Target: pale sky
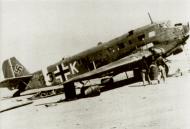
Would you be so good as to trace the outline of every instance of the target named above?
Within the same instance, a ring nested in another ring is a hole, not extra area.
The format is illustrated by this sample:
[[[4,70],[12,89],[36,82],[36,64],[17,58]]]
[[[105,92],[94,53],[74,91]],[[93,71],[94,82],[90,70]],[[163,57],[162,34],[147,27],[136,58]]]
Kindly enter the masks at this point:
[[[154,21],[160,21],[171,20],[172,23],[181,22],[185,23],[190,21],[190,4],[189,0],[112,0],[1,0],[0,15],[0,63],[2,66],[2,61],[13,56],[14,56],[20,60],[30,72],[34,72],[59,61],[62,57],[72,55],[82,51],[93,46],[96,46],[99,41],[106,42],[129,31],[130,29],[134,29],[150,23],[147,13],[149,11]],[[0,78],[2,81],[2,71],[0,66]]]

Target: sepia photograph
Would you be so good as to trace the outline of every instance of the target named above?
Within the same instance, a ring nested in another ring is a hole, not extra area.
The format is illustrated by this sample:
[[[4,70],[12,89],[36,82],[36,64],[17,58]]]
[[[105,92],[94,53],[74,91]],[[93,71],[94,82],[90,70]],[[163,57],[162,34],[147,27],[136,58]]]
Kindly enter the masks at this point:
[[[0,3],[0,129],[190,129],[190,100],[189,87],[190,77],[190,41],[189,37],[190,23],[190,2],[187,0],[159,0],[155,1],[151,0],[1,0]]]

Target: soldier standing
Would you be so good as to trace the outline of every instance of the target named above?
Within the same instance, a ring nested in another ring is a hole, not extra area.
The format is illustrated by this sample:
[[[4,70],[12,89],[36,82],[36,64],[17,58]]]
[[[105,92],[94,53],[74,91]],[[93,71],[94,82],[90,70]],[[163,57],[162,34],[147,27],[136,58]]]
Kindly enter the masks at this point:
[[[159,54],[159,56],[156,61],[156,63],[158,67],[159,71],[158,78],[158,82],[159,84],[162,77],[164,82],[166,81],[166,75],[165,66],[166,64],[164,58],[163,59],[162,54]]]
[[[146,77],[149,85],[150,83],[151,85],[151,81],[149,75],[149,69],[146,59],[146,57],[144,56],[141,61],[140,63],[141,73],[142,80],[143,82],[143,86],[147,85],[146,84]]]

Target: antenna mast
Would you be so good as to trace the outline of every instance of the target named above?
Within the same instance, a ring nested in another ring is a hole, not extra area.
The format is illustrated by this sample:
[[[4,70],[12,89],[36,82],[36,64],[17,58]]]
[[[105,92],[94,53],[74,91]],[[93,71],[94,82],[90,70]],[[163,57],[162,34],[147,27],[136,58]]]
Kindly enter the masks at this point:
[[[150,19],[151,23],[152,25],[153,23],[153,21],[148,11],[148,15]]]

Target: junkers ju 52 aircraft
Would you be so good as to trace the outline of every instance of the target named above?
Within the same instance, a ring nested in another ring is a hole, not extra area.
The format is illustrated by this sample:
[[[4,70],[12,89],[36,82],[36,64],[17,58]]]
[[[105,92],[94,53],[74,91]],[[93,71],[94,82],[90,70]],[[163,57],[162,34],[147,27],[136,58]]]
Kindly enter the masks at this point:
[[[140,62],[144,56],[148,58],[155,55],[155,54],[162,53],[164,58],[165,58],[173,54],[177,54],[183,51],[183,46],[186,42],[189,36],[188,34],[189,30],[189,22],[186,26],[181,23],[178,23],[172,26],[171,26],[169,21],[165,22],[157,23],[152,21],[150,16],[151,24],[132,30],[125,34],[110,41],[104,43],[100,43],[95,47],[92,48],[70,57],[63,59],[57,63],[47,67],[47,71],[48,71],[47,75],[49,78],[49,82],[53,83],[54,82],[61,82],[63,85],[66,99],[72,99],[76,97],[75,82],[80,82],[97,78],[102,78],[106,76],[110,76],[107,81],[113,82],[113,77],[118,74],[126,71],[133,70],[139,67],[139,60]]]
[[[101,78],[101,83],[113,82],[113,77],[120,73],[128,71],[133,71],[135,76],[139,75],[138,71],[139,63],[143,57],[147,57],[147,59],[152,56],[156,56],[157,54],[162,53],[165,58],[173,54],[177,54],[183,51],[183,46],[188,38],[189,24],[185,25],[178,23],[173,26],[170,25],[170,22],[165,22],[159,23],[153,22],[149,14],[151,24],[132,30],[125,34],[110,41],[103,43],[98,43],[98,46],[92,48],[70,57],[63,59],[57,63],[47,67],[47,74],[46,74],[49,78],[49,82],[53,85],[61,83],[64,87],[66,99],[72,99],[76,97],[75,82],[79,82],[81,83],[86,80],[89,80],[97,78]],[[0,88],[6,87],[11,90],[16,89],[17,91],[12,96],[19,96],[21,92],[22,92],[28,89],[33,89],[42,87],[45,85],[43,79],[41,80],[39,76],[43,74],[38,72],[30,74],[26,69],[17,59],[13,57],[3,62],[3,71],[5,79],[4,81],[0,82]],[[84,92],[82,87],[81,92]],[[35,75],[37,76],[35,80]]]

